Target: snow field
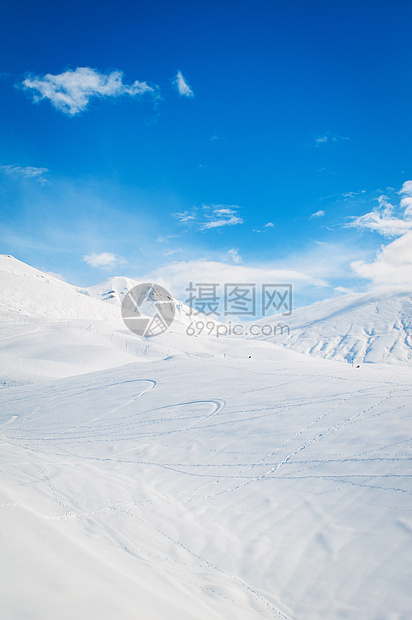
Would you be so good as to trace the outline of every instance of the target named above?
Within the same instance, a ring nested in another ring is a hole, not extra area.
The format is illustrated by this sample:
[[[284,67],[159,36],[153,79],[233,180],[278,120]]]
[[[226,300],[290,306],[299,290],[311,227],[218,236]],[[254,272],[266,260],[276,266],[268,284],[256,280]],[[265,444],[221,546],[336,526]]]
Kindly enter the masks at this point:
[[[63,379],[4,389],[1,423],[3,486],[1,517],[14,534],[4,540],[3,609],[10,618],[29,613],[34,618],[90,617],[149,618],[366,618],[410,618],[411,544],[412,540],[410,454],[411,393],[409,369],[390,370],[383,366],[356,370],[343,364],[297,358],[286,362],[176,356]]]
[[[0,553],[0,614],[2,619],[67,620],[93,618],[131,620],[250,620],[264,618],[295,620],[404,620],[412,617],[412,566],[411,440],[412,397],[410,353],[411,302],[407,292],[344,296],[293,313],[290,337],[263,340],[186,336],[186,306],[178,302],[177,318],[166,334],[142,340],[123,328],[118,305],[125,288],[135,281],[119,277],[82,291],[9,257],[0,256]]]

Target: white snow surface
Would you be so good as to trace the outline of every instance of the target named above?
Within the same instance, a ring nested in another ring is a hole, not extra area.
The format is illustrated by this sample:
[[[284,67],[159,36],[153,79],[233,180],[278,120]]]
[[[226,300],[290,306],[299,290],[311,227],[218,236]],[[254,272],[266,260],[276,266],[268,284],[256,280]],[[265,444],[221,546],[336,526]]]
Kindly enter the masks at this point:
[[[412,291],[408,290],[384,289],[364,294],[358,293],[347,294],[335,299],[318,302],[308,307],[296,309],[291,316],[278,315],[260,320],[256,324],[279,326],[270,336],[256,336],[264,340],[277,343],[295,351],[327,359],[333,359],[357,364],[362,363],[378,363],[409,364],[412,360]]]
[[[351,364],[305,356],[270,342],[243,339],[187,336],[179,322],[163,335],[141,340],[121,325],[118,304],[106,303],[10,258],[0,256],[0,460],[0,618],[7,620],[138,619],[151,620],[252,620],[262,618],[305,620],[402,620],[412,618],[412,488],[411,479],[412,370],[408,365],[368,364],[355,368]]]

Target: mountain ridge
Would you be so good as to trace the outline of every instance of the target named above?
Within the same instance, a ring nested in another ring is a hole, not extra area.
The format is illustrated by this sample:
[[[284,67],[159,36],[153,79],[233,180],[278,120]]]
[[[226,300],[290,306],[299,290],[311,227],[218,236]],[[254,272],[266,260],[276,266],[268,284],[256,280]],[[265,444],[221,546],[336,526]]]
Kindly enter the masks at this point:
[[[354,364],[371,363],[408,364],[412,361],[412,292],[404,288],[386,288],[363,293],[348,293],[336,298],[320,301],[306,307],[295,309],[289,318],[279,314],[253,322],[262,326],[268,323],[283,324],[283,333],[267,336],[263,334],[249,338],[278,345],[293,352],[320,358],[341,361]],[[74,319],[102,321],[112,325],[115,330],[126,330],[118,310],[122,300],[128,289],[141,283],[138,279],[121,276],[112,277],[94,286],[81,288],[63,281],[54,276],[40,271],[8,255],[0,255],[0,311],[6,319],[11,314],[49,320],[69,320]],[[175,299],[176,315],[169,336],[174,342],[185,337],[187,327],[193,320],[190,308],[181,301]]]

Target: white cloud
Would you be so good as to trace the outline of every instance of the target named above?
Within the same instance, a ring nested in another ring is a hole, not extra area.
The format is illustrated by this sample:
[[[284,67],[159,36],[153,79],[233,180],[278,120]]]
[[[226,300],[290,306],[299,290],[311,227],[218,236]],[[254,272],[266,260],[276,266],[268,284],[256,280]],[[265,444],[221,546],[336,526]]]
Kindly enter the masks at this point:
[[[16,165],[4,165],[0,167],[0,168],[6,175],[13,176],[23,178],[33,179],[41,184],[45,184],[48,182],[44,175],[48,172],[48,168],[41,168],[29,166],[30,167],[24,167]]]
[[[204,205],[203,209],[205,215],[206,221],[201,225],[200,230],[206,230],[226,226],[230,226],[244,223],[244,220],[238,214],[239,207],[235,205]]]
[[[103,252],[98,254],[94,253],[87,255],[82,258],[82,261],[95,268],[103,268],[110,269],[121,265],[126,264],[127,261],[122,257],[108,252]]]
[[[301,271],[288,268],[275,268],[267,266],[255,267],[238,264],[232,264],[201,259],[197,260],[181,261],[165,265],[141,277],[140,280],[154,281],[162,285],[173,294],[176,298],[184,300],[188,297],[186,290],[190,283],[206,283],[215,282],[223,287],[224,283],[256,283],[256,285],[275,283],[292,283],[295,291],[314,287],[324,287],[329,286],[323,279]]]
[[[238,249],[230,249],[228,252],[228,254],[231,260],[234,264],[238,264],[242,263],[242,259],[240,255],[239,254]]]
[[[86,109],[91,99],[95,97],[118,97],[124,95],[135,97],[147,93],[153,96],[157,96],[159,88],[148,86],[146,82],[140,82],[136,80],[132,85],[123,84],[123,72],[118,70],[107,73],[103,73],[88,67],[79,67],[74,70],[69,70],[57,75],[48,74],[44,75],[28,75],[19,86],[31,94],[34,102],[48,99],[55,108],[70,116],[78,114]]]
[[[364,215],[354,219],[354,221],[347,226],[361,228],[367,228],[375,231],[384,236],[391,237],[395,237],[406,232],[410,229],[412,229],[412,221],[408,221],[398,218],[390,218],[382,216],[379,212],[373,211]]]
[[[380,249],[374,262],[368,263],[364,261],[354,261],[351,265],[353,270],[360,276],[370,280],[376,285],[381,285],[390,286],[395,285],[412,286],[412,231],[409,231],[394,241]]]
[[[219,208],[213,210],[213,213],[218,216],[231,216],[235,214],[236,212],[234,209],[230,208]]]
[[[404,182],[404,183],[399,193],[400,194],[406,194],[410,196],[412,196],[412,181],[411,180]]]
[[[407,195],[401,199],[401,206],[404,210],[404,214],[407,219],[412,218],[412,181],[408,181],[403,184],[402,188],[399,193]]]
[[[405,209],[405,214],[401,214],[395,215],[396,208],[388,200],[386,196],[383,195],[378,198],[378,206],[372,211],[353,219],[346,227],[364,228],[375,231],[384,236],[391,237],[396,237],[402,235],[412,228],[412,220],[405,219],[405,215],[409,215],[409,207],[410,209],[409,197],[404,198],[401,202],[401,208]],[[406,193],[407,189],[402,192]]]
[[[408,196],[401,199],[401,206],[404,210],[405,219],[406,217],[409,221],[409,219],[412,218],[412,197]]]
[[[201,226],[200,230],[205,230],[224,226],[242,224],[244,223],[244,220],[240,217],[236,215],[231,215],[233,216],[217,219],[213,219],[205,223]]]
[[[317,218],[325,216],[325,211],[323,210],[318,210],[318,211],[314,213],[309,217],[313,218]]]
[[[194,94],[192,90],[186,81],[181,72],[182,71],[178,71],[176,77],[173,81],[173,83],[176,87],[178,91],[181,96],[190,97],[194,97]]]
[[[354,219],[350,226],[371,229],[386,237],[400,237],[390,243],[380,248],[373,263],[362,260],[353,261],[350,265],[357,275],[371,281],[373,285],[398,286],[412,286],[412,218],[412,181],[406,181],[399,193],[403,197],[400,202],[400,207],[396,207],[389,202],[386,196],[379,196],[378,205],[373,211]]]
[[[238,214],[238,205],[203,205],[201,209],[194,207],[189,211],[173,213],[172,216],[182,223],[189,225],[196,225],[200,231],[226,226],[230,226],[244,223],[244,221]]]

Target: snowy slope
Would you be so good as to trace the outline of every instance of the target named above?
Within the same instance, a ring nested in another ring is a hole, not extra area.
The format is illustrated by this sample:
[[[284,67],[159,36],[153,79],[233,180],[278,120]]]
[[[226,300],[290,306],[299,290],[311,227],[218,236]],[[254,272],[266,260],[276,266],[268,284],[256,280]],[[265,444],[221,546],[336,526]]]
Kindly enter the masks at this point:
[[[40,271],[10,256],[0,255],[0,312],[15,313],[23,316],[61,320],[70,319],[85,319],[109,321],[119,326],[121,325],[121,319],[117,310],[109,305],[80,292],[78,288]]]
[[[131,288],[141,283],[139,280],[123,277],[114,277],[92,287],[82,288],[74,286],[38,270],[8,255],[0,255],[0,312],[6,312],[6,317],[11,312],[22,316],[60,320],[73,319],[82,319],[111,322],[117,329],[125,329],[121,318],[120,307],[123,298]],[[173,329],[182,331],[193,321],[190,308],[179,300],[175,300],[176,311]],[[208,321],[202,314],[197,315]]]
[[[289,620],[366,620],[411,618],[412,490],[410,426],[412,422],[411,372],[409,368],[369,366],[356,370],[345,364],[301,358],[301,362],[190,358],[183,356],[52,381],[0,390],[0,526],[1,530],[0,615],[7,620],[28,617],[34,620],[88,620],[92,618],[132,620],[284,619]]]
[[[285,326],[282,334],[279,328],[275,335],[257,337],[285,346],[294,351],[319,357],[358,364],[363,362],[386,363],[407,363],[412,361],[412,291],[398,291],[391,289],[365,294],[350,294],[334,299],[316,303],[311,306],[295,310],[290,318],[279,315],[263,319],[258,323],[262,326],[266,324],[288,326],[290,333]]]
[[[159,337],[142,339],[125,330],[118,311],[122,280],[118,278],[118,299],[104,300],[96,288],[94,297],[9,257],[0,257],[0,618],[7,620],[138,619],[151,620],[256,620],[264,618],[290,620],[361,620],[411,619],[412,495],[411,479],[412,369],[406,366],[366,365],[361,368],[300,354],[270,342],[242,338],[188,337],[180,320]],[[315,306],[292,317],[297,331],[323,325],[325,334],[352,317],[354,326],[376,332],[404,311],[403,329],[407,331],[408,295],[378,296],[348,297]]]

